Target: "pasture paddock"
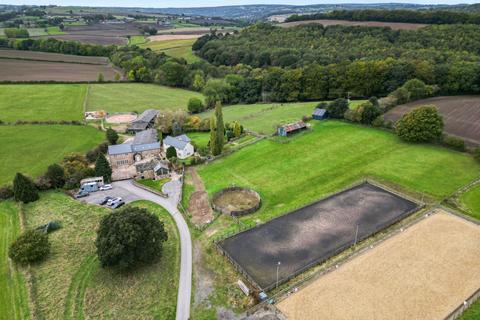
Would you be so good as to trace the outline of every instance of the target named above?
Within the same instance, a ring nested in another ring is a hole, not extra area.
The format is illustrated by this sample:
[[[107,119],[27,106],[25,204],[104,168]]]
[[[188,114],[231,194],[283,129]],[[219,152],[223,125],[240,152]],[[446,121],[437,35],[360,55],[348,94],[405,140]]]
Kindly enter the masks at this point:
[[[406,113],[420,106],[429,105],[435,105],[438,109],[444,120],[444,132],[450,135],[454,135],[463,139],[469,144],[474,145],[480,145],[480,96],[443,96],[419,100],[406,104],[398,106],[394,108],[385,114],[385,120],[396,122]]]
[[[257,227],[235,235],[220,242],[219,246],[248,276],[254,280],[256,285],[263,290],[271,290],[276,284],[276,273],[274,272],[278,262],[280,262],[278,277],[279,284],[285,282],[293,276],[339,253],[347,248],[409,215],[419,208],[417,204],[369,183],[364,183],[277,218]]]
[[[438,209],[436,214],[424,219],[398,234],[384,241],[372,249],[365,252],[319,278],[278,303],[277,307],[291,320],[302,319],[396,319],[443,319],[480,287],[480,270],[477,266],[480,262],[480,226]]]

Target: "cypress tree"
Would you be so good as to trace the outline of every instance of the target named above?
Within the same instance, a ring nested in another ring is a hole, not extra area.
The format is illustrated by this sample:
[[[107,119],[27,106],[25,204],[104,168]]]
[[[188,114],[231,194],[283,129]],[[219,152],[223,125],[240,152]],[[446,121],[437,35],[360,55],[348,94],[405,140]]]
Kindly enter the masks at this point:
[[[32,180],[20,173],[17,173],[14,179],[13,183],[13,187],[14,197],[16,201],[20,201],[24,203],[34,202],[39,199],[38,191],[35,185]]]
[[[223,119],[222,108],[221,104],[218,100],[215,106],[216,127],[215,134],[215,137],[216,143],[214,156],[222,153],[223,147],[225,142],[225,138],[224,131],[225,131]]]
[[[108,183],[111,181],[112,170],[107,160],[103,154],[100,154],[95,164],[95,175],[97,176],[101,176],[103,177],[105,182]]]
[[[216,143],[217,145],[216,136],[216,122],[214,117],[212,117],[210,121],[210,150],[213,155],[218,155],[214,152],[216,152]]]

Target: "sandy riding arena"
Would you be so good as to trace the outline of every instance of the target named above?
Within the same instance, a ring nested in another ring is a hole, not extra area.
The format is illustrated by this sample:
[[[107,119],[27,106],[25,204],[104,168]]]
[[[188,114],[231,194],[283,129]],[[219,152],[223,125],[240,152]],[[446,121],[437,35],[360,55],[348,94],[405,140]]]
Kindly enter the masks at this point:
[[[480,287],[480,226],[440,210],[439,212],[421,221],[348,262],[333,271],[322,276],[299,291],[279,302],[277,306],[290,320],[307,319],[443,319]]]
[[[116,124],[129,123],[133,121],[137,118],[137,115],[132,113],[127,113],[125,114],[113,114],[106,117],[105,119],[107,123]]]

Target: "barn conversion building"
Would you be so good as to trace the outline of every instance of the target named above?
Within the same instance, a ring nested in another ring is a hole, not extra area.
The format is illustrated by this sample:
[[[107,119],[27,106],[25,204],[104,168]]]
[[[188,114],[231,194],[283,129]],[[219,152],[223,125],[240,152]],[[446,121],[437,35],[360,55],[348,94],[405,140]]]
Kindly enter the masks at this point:
[[[151,109],[147,109],[135,120],[127,127],[127,133],[135,133],[143,131],[153,127],[155,123],[155,121],[159,113],[159,110]]]

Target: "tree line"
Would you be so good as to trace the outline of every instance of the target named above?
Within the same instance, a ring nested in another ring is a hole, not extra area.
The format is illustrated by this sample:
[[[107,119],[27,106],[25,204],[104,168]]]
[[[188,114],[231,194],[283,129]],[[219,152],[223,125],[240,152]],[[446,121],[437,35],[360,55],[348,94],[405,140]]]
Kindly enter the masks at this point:
[[[433,24],[480,24],[480,14],[476,13],[459,12],[442,10],[426,10],[422,11],[418,10],[379,10],[367,9],[365,10],[337,10],[325,13],[318,13],[303,15],[294,14],[286,19],[286,22],[303,21],[326,19],[336,19],[354,21],[371,21],[394,22],[414,23]]]

